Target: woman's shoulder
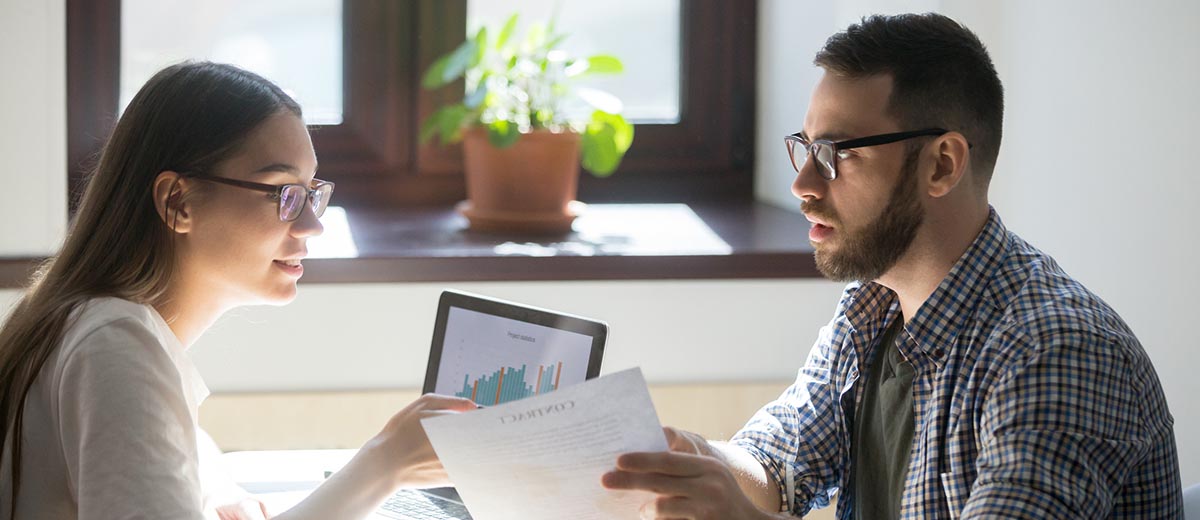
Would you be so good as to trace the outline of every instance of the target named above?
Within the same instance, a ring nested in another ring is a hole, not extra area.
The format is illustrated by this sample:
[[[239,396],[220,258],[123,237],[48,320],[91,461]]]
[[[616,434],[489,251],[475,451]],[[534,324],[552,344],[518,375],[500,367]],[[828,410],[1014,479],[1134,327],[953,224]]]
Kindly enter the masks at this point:
[[[115,297],[103,297],[89,300],[83,303],[75,310],[63,335],[62,342],[63,353],[68,356],[79,353],[89,353],[101,350],[108,355],[114,354],[113,349],[143,347],[152,344],[159,346],[164,342],[163,333],[159,324],[161,320],[154,309],[146,305]]]

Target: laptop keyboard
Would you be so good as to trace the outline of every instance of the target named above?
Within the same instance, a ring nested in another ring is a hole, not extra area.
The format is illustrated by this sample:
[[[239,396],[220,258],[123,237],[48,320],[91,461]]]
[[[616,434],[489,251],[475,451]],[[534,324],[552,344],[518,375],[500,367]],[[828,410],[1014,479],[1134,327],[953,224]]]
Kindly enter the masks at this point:
[[[401,490],[390,497],[375,514],[389,518],[417,520],[470,520],[471,516],[463,505],[429,494],[408,490]]]

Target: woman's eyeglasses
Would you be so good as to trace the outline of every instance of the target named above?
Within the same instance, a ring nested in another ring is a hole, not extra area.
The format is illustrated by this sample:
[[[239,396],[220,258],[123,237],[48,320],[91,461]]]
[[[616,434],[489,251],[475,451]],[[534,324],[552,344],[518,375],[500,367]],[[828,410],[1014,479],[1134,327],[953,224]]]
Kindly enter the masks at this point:
[[[322,216],[327,206],[335,185],[331,182],[314,179],[311,187],[300,184],[273,185],[206,175],[191,175],[187,177],[248,189],[269,193],[269,198],[278,201],[278,215],[281,221],[288,222],[295,221],[301,214],[306,202],[311,207],[314,214],[318,218]]]

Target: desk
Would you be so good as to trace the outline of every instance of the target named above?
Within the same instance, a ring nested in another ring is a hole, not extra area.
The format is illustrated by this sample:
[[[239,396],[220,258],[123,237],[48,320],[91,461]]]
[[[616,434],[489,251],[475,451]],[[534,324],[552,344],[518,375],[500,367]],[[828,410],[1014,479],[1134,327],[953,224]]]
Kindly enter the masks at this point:
[[[222,462],[230,476],[244,489],[253,494],[266,505],[268,511],[273,514],[279,514],[289,509],[304,499],[323,482],[327,474],[341,469],[357,453],[356,449],[332,449],[328,450],[279,450],[231,452],[223,454]],[[390,520],[385,517],[373,514],[367,516],[367,520]]]
[[[277,514],[288,509],[303,499],[325,479],[325,471],[336,471],[345,465],[358,451],[353,449],[334,449],[330,450],[277,450],[232,452],[224,454],[222,458],[233,479],[248,491],[255,494],[266,504],[269,511]],[[806,518],[812,520],[833,520],[835,507],[831,507],[810,513]]]
[[[331,450],[281,450],[232,452],[223,454],[222,460],[231,477],[247,491],[258,496],[274,515],[285,511],[302,500],[325,479],[326,472],[334,472],[343,467],[358,451],[353,449]]]

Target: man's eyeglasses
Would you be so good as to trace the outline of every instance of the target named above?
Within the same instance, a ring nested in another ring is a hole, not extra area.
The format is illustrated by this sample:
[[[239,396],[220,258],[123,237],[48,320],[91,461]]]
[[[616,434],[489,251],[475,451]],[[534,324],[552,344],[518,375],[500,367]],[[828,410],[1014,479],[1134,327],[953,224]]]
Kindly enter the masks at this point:
[[[206,175],[191,175],[187,177],[213,182],[269,193],[268,198],[278,201],[278,215],[281,221],[288,222],[294,221],[300,217],[306,201],[312,209],[314,214],[318,218],[322,216],[327,206],[335,185],[331,182],[314,179],[311,187],[300,184],[273,185]]]
[[[918,137],[927,136],[939,136],[949,131],[938,127],[920,130],[883,134],[835,142],[829,140],[819,139],[810,143],[802,136],[803,132],[792,134],[785,137],[789,158],[798,174],[811,154],[816,160],[816,169],[823,178],[831,181],[837,178],[837,158],[845,158],[841,152],[849,149],[887,144]]]

